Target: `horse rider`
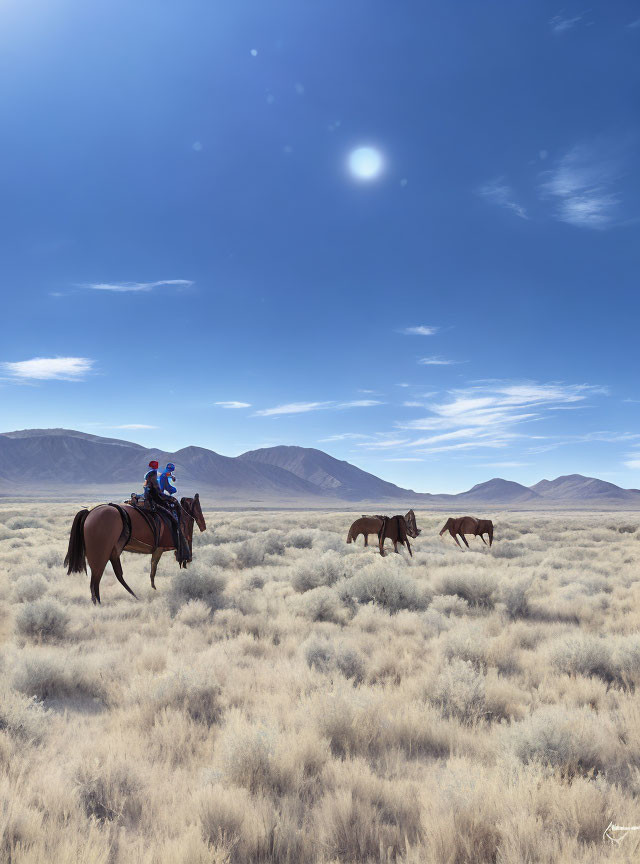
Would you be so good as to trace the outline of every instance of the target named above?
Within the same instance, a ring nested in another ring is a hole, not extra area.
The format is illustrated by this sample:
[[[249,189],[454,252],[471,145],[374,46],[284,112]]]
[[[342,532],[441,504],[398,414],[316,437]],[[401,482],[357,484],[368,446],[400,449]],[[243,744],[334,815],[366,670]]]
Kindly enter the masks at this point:
[[[160,490],[158,479],[159,462],[155,460],[149,461],[149,469],[145,475],[144,479],[143,500],[145,505],[151,506],[153,499],[152,489],[159,494]]]
[[[159,477],[159,484],[161,504],[165,506],[174,521],[176,531],[179,538],[179,542],[188,549],[188,544],[181,528],[181,506],[177,500],[173,496],[177,491],[176,487],[171,484],[177,482],[174,475],[175,467],[173,463],[169,462]]]
[[[175,484],[176,479],[173,473],[175,470],[175,464],[168,462],[165,469],[159,476],[159,483],[160,491],[165,494],[170,496],[174,495],[177,491],[175,487],[171,485],[172,480]]]

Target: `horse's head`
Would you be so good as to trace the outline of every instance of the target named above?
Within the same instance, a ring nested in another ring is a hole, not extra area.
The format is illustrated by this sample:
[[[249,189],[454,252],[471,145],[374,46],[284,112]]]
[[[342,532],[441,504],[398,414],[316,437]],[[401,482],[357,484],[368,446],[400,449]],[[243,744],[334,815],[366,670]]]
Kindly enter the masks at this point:
[[[201,532],[206,531],[206,524],[201,507],[199,496],[197,492],[193,498],[181,498],[181,504],[188,514],[193,518]]]
[[[411,538],[417,538],[422,530],[417,528],[416,520],[414,511],[410,510],[405,516],[405,521],[407,525],[407,532]]]

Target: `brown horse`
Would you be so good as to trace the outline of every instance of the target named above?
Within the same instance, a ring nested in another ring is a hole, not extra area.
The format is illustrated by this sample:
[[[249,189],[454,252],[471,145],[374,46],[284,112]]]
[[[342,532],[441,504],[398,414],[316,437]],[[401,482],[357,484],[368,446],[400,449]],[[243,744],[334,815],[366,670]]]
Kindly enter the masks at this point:
[[[466,516],[467,517],[449,518],[438,535],[441,536],[447,529],[458,545],[462,549],[458,540],[459,535],[468,549],[470,547],[464,535],[467,534],[480,537],[485,545],[487,545],[483,535],[487,534],[489,538],[489,546],[492,546],[494,528],[491,520],[482,519],[480,520],[474,517]]]
[[[382,522],[385,517],[380,515],[370,516],[363,515],[362,517],[353,522],[349,530],[346,542],[349,544],[356,541],[360,534],[364,534],[364,546],[368,547],[368,534],[377,534],[382,526]]]
[[[421,532],[417,527],[414,511],[410,510],[405,516],[397,515],[393,517],[384,517],[378,534],[380,555],[384,556],[384,545],[385,539],[391,539],[394,546],[394,552],[398,554],[398,542],[405,544],[411,557],[412,553],[408,538],[417,538]]]
[[[91,510],[83,509],[76,514],[71,530],[68,551],[64,563],[68,568],[68,573],[86,572],[87,559],[91,570],[91,598],[94,604],[100,601],[99,584],[107,563],[111,562],[116,578],[131,595],[136,596],[124,580],[120,556],[123,551],[151,555],[151,585],[155,589],[155,576],[158,563],[163,553],[175,549],[171,528],[162,520],[158,536],[141,512],[130,506],[101,504]],[[182,517],[181,526],[191,550],[194,522],[202,532],[207,529],[198,494],[193,498],[181,498]]]

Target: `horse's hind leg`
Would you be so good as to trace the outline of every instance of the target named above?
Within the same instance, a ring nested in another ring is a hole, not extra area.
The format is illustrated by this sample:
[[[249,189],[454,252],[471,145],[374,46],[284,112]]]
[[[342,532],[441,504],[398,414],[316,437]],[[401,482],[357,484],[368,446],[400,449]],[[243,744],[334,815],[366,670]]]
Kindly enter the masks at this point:
[[[411,557],[412,557],[412,552],[408,538],[405,541],[408,551]]]
[[[100,603],[100,594],[99,587],[102,576],[108,560],[108,557],[97,557],[93,555],[87,555],[91,573],[90,584],[92,604]]]
[[[368,535],[366,532],[364,535],[364,546],[367,547],[368,547]]]
[[[135,594],[123,578],[123,571],[119,555],[113,550],[110,560],[116,578],[131,595],[137,598]]]
[[[400,554],[398,550],[398,542],[399,541],[395,540],[393,542],[394,547],[394,551],[396,554]]]
[[[156,590],[155,581],[155,577],[157,569],[158,563],[164,551],[160,549],[156,549],[152,554],[151,566],[150,573],[151,585],[154,590]]]

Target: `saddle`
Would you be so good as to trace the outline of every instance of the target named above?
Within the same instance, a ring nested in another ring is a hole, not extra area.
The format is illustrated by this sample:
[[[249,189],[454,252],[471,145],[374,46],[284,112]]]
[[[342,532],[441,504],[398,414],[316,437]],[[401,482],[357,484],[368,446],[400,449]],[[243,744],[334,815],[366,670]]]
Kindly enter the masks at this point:
[[[164,500],[163,496],[152,493],[147,499],[135,493],[131,493],[130,501],[125,502],[135,509],[144,518],[152,533],[155,548],[159,547],[163,523],[170,528],[175,549],[175,556],[180,567],[184,568],[192,559],[192,554],[187,540],[180,526],[180,505],[173,498]],[[171,501],[178,512],[172,512]]]

